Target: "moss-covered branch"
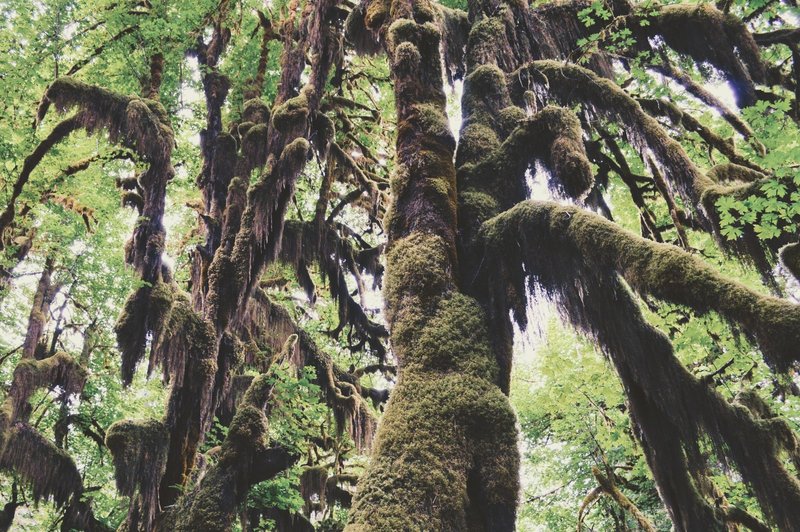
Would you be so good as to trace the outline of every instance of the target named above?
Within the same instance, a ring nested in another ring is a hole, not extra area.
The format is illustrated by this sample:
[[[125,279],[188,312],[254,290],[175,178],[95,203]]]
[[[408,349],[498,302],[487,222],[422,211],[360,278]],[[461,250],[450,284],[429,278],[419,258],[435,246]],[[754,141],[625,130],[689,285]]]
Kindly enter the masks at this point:
[[[697,457],[700,434],[708,435],[718,455],[730,459],[753,490],[767,516],[780,527],[789,529],[799,519],[800,487],[797,477],[783,466],[781,454],[793,452],[796,439],[787,437],[786,425],[756,418],[747,408],[729,404],[717,392],[689,373],[675,357],[668,338],[645,322],[640,309],[618,276],[624,278],[636,290],[693,307],[701,312],[715,310],[740,325],[755,337],[770,362],[783,369],[795,361],[799,313],[797,305],[760,295],[723,278],[687,254],[674,247],[652,243],[628,233],[596,215],[546,202],[527,202],[486,223],[482,234],[486,243],[487,268],[496,268],[497,290],[506,290],[509,283],[522,292],[528,279],[558,301],[566,318],[598,341],[617,369],[629,400],[632,418],[640,430],[648,461],[676,526],[683,530],[722,530],[726,517],[695,496],[692,482],[675,473],[686,472],[684,453]],[[676,437],[681,445],[667,444]],[[501,258],[497,250],[503,249],[506,256]]]
[[[280,447],[268,448],[268,422],[263,410],[272,390],[267,375],[261,374],[252,381],[232,421],[226,437],[217,455],[217,460],[206,473],[195,490],[185,495],[166,517],[166,522],[159,525],[164,530],[225,532],[231,528],[239,507],[252,485],[270,478],[289,467],[297,459]]]
[[[693,256],[670,245],[660,244],[643,239],[596,215],[570,207],[562,207],[551,203],[530,201],[522,204],[488,223],[484,229],[484,236],[494,245],[504,243],[513,247],[514,242],[536,238],[553,239],[565,247],[583,255],[587,264],[594,264],[616,271],[638,292],[690,307],[700,313],[714,311],[740,327],[757,342],[767,361],[779,370],[786,370],[800,359],[797,347],[800,343],[800,307],[781,299],[762,295],[722,276]]]
[[[256,289],[248,305],[234,331],[245,344],[245,364],[267,371],[272,359],[265,360],[257,354],[265,350],[278,354],[284,347],[284,339],[296,335],[297,343],[288,354],[288,362],[296,368],[313,367],[316,375],[315,382],[321,388],[324,400],[334,413],[338,431],[347,431],[353,439],[358,449],[365,450],[371,446],[377,422],[375,416],[363,399],[365,395],[372,399],[371,389],[362,387],[359,381],[360,375],[347,372],[338,367],[328,355],[319,348],[309,334],[296,324],[285,308],[272,302],[262,290]],[[228,413],[232,411],[238,398],[228,395],[225,402]]]
[[[13,221],[16,214],[16,200],[22,192],[32,173],[52,147],[66,138],[74,131],[80,128],[84,118],[78,114],[59,122],[44,140],[40,142],[31,154],[24,160],[23,167],[12,188],[12,192],[0,217],[0,250],[4,249],[5,245],[4,233]]]

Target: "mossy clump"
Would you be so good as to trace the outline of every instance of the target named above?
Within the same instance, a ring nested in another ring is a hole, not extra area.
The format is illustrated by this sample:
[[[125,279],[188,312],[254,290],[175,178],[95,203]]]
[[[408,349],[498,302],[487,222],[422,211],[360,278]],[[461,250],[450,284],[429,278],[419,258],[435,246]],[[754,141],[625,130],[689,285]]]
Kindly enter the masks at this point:
[[[482,65],[494,63],[488,59],[496,59],[498,52],[504,48],[502,41],[506,30],[502,15],[498,12],[498,16],[488,17],[484,17],[474,22],[469,34],[467,46],[466,62],[468,71],[474,71]],[[498,10],[504,10],[506,6],[501,6]]]
[[[400,42],[394,49],[394,68],[402,72],[411,73],[419,69],[421,62],[421,56],[417,46],[410,42]]]
[[[399,324],[395,328],[397,349],[402,349],[402,355],[398,354],[404,362],[407,371],[431,370],[444,371],[450,370],[479,377],[490,382],[495,381],[497,370],[493,352],[488,340],[488,333],[485,314],[475,300],[455,292],[453,295],[440,301],[434,312],[422,327],[409,330]]]
[[[454,150],[456,145],[450,126],[449,120],[441,107],[437,105],[429,104],[418,104],[413,107],[414,112],[413,115],[422,132],[426,137],[426,142],[435,142],[441,144],[448,150]]]
[[[470,72],[465,79],[464,94],[462,101],[462,107],[465,115],[478,115],[472,119],[489,125],[490,115],[480,115],[482,109],[497,110],[507,107],[510,102],[506,93],[506,76],[500,68],[492,64],[480,65]]]
[[[255,98],[246,101],[243,106],[242,113],[242,122],[251,122],[257,124],[268,124],[270,119],[270,111],[268,106],[259,98]]]
[[[520,123],[528,117],[527,113],[523,108],[513,105],[509,105],[500,110],[498,117],[501,130],[508,134],[514,130]]]
[[[298,96],[289,99],[274,108],[272,116],[272,123],[276,130],[285,134],[299,129],[306,125],[309,117],[309,99],[313,96],[313,89],[309,84],[303,88]]]
[[[251,121],[243,121],[243,122],[236,124],[231,129],[232,136],[235,136],[235,138],[244,138],[248,131],[256,125],[256,123]]]
[[[280,159],[282,163],[286,164],[291,168],[297,168],[301,166],[306,162],[310,148],[309,141],[302,137],[298,137],[284,147]]]
[[[364,22],[367,28],[373,31],[378,31],[383,25],[389,15],[390,3],[386,0],[372,0],[367,3],[367,5],[364,16]]]
[[[463,128],[460,136],[458,153],[456,163],[459,168],[468,161],[479,161],[488,157],[501,145],[497,134],[491,127],[478,123],[471,123]]]
[[[485,192],[474,190],[468,190],[463,192],[459,193],[459,208],[460,222],[462,227],[469,226],[468,234],[476,234],[482,222],[495,216],[501,212],[501,208],[496,198]]]
[[[247,130],[242,139],[242,146],[241,151],[246,160],[247,171],[243,173],[248,174],[253,169],[261,167],[266,163],[267,155],[267,144],[269,128],[264,124],[255,124]]]
[[[713,167],[705,174],[708,178],[718,185],[732,185],[746,183],[754,183],[766,178],[767,176],[756,170],[738,164],[730,163],[724,163]]]

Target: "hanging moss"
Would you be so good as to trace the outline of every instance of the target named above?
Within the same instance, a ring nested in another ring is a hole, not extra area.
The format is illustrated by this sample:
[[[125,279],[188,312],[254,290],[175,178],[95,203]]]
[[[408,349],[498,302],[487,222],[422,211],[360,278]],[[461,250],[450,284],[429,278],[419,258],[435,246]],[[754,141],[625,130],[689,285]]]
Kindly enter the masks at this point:
[[[12,399],[13,405],[13,417],[17,417],[27,411],[26,405],[30,397],[37,389],[44,388],[59,387],[68,395],[77,394],[82,390],[86,380],[87,373],[73,357],[64,352],[60,352],[44,360],[25,359],[20,361],[15,369],[9,395]]]
[[[106,431],[106,445],[113,456],[117,489],[122,495],[130,497],[130,505],[125,525],[130,532],[152,530],[156,517],[160,511],[159,500],[159,484],[165,468],[169,436],[163,423],[156,420],[124,420],[114,424]]]
[[[382,51],[382,47],[375,32],[366,24],[367,6],[370,2],[363,1],[356,5],[351,11],[346,20],[344,33],[347,40],[353,47],[354,51],[360,55],[375,55]]]
[[[669,5],[660,7],[656,16],[648,19],[649,24],[637,30],[649,37],[660,35],[669,46],[678,52],[691,56],[698,63],[708,62],[723,72],[731,81],[740,107],[751,105],[755,100],[754,82],[764,82],[764,68],[761,62],[759,49],[748,30],[738,17],[721,12],[711,4],[700,4],[696,5]],[[632,24],[628,26],[634,28],[637,24]]]
[[[784,300],[758,294],[740,284],[723,277],[699,260],[674,246],[652,242],[641,238],[600,217],[569,207],[558,207],[548,202],[526,202],[491,222],[485,229],[485,235],[491,242],[503,234],[506,228],[527,220],[558,235],[562,242],[585,254],[593,262],[618,271],[637,291],[691,307],[698,312],[716,311],[733,323],[740,326],[755,339],[768,361],[780,370],[787,370],[797,359],[796,346],[800,340],[800,311],[797,306]]]
[[[539,98],[546,99],[550,97],[558,99],[564,104],[582,103],[589,112],[598,117],[621,123],[628,135],[628,139],[646,161],[650,153],[659,166],[658,170],[667,177],[671,186],[694,209],[699,205],[702,183],[702,175],[676,141],[672,139],[654,119],[645,113],[637,103],[612,81],[600,78],[590,71],[579,66],[547,61],[536,61],[508,77],[518,82],[511,85],[515,98],[520,100],[524,91],[533,87]]]
[[[59,508],[67,505],[74,496],[80,496],[83,490],[81,476],[72,458],[45,438],[33,428],[24,423],[18,422],[9,426],[0,442],[0,470],[12,471],[21,477],[30,485],[33,501],[52,500]]]
[[[497,187],[497,183],[492,183],[491,173],[500,172],[505,179],[518,184],[515,188],[519,189],[525,180],[524,171],[532,164],[531,157],[539,158],[551,172],[552,178],[550,185],[559,194],[577,201],[582,200],[588,193],[594,181],[593,173],[584,148],[580,122],[572,112],[563,108],[548,106],[528,120],[519,122],[497,152],[471,172],[465,173],[463,181],[464,186],[484,184]],[[521,199],[519,193],[509,201]]]
[[[303,513],[311,516],[312,512],[325,510],[326,504],[326,491],[328,476],[328,472],[326,466],[312,466],[304,469],[300,476],[300,493],[304,501]]]

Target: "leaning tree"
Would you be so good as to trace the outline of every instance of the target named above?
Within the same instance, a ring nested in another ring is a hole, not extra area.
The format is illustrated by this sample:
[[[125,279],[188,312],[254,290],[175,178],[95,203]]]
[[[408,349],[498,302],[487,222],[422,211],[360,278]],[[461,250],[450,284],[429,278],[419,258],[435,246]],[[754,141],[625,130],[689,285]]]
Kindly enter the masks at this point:
[[[563,318],[600,348],[621,382],[632,432],[675,530],[793,530],[800,521],[800,442],[789,422],[746,382],[738,394],[718,389],[718,375],[698,376],[678,359],[669,336],[650,323],[659,305],[674,304],[686,318],[718,314],[777,376],[792,375],[800,358],[800,307],[789,301],[800,279],[799,192],[791,146],[800,116],[800,31],[792,26],[793,1],[683,4],[630,3],[626,0],[545,2],[474,0],[459,6],[420,0],[294,0],[258,6],[219,0],[180,10],[169,2],[106,2],[70,28],[75,40],[103,27],[106,37],[94,46],[80,45],[74,66],[49,78],[34,113],[34,126],[46,131],[18,167],[0,219],[0,289],[13,285],[15,269],[37,256],[43,265],[0,418],[0,469],[14,475],[13,497],[0,515],[4,530],[14,521],[20,488],[63,509],[62,529],[105,530],[79,468],[62,442],[74,425],[112,456],[117,492],[128,499],[122,530],[228,530],[271,518],[280,530],[314,530],[311,521],[280,509],[251,508],[252,488],[299,463],[306,464],[298,481],[308,514],[334,503],[349,508],[347,530],[514,530],[519,502],[520,468],[517,421],[509,400],[515,325],[526,326],[531,301],[552,300]],[[96,211],[57,191],[64,182],[99,164],[118,169],[119,201],[138,215],[122,252],[136,278],[113,326],[122,386],[131,386],[143,361],[167,385],[162,417],[117,420],[107,428],[70,412],[70,399],[86,388],[98,324],[85,325],[81,357],[72,356],[51,306],[81,303],[59,294],[82,281],[57,246],[43,244],[33,203],[55,203],[79,216],[91,231]],[[177,102],[188,93],[182,65],[195,63],[197,147],[193,227],[184,264],[167,260],[168,192],[190,163],[179,140]],[[279,374],[286,365],[310,373],[336,430],[312,435],[303,449],[285,445],[269,430],[273,414],[281,407]],[[311,303],[318,297],[333,303],[333,327],[323,335],[370,359],[346,369],[304,325],[276,294],[275,265],[282,265]],[[621,491],[615,471],[595,469],[598,488],[644,529],[655,529],[647,516]],[[86,158],[72,159],[49,181],[37,177],[56,151],[67,152],[82,132],[103,138]],[[740,285],[702,257],[716,245],[730,261],[759,273],[763,287]],[[53,441],[32,417],[42,390],[56,391],[62,406]],[[753,495],[755,510],[732,505],[709,471],[722,466]],[[636,216],[641,235],[624,228],[609,194],[615,186]],[[116,48],[132,66],[136,80],[120,83],[104,60]],[[356,476],[342,464],[350,451],[369,453],[368,466]],[[385,323],[369,309],[370,282],[382,288]],[[546,183],[549,200],[532,199],[531,182]],[[363,377],[380,372],[392,386],[384,390]],[[312,195],[304,183],[308,174],[316,179]]]

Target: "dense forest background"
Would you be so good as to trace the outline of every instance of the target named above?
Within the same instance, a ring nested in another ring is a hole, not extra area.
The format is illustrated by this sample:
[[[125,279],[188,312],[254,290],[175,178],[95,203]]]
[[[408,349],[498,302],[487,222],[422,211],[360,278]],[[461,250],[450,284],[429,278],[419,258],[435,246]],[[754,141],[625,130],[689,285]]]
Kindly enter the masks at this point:
[[[800,525],[800,391],[795,367],[800,357],[800,246],[800,10],[793,0],[728,0],[686,3],[570,0],[563,2],[324,0],[0,0],[0,530],[280,530],[465,530],[797,530]]]

